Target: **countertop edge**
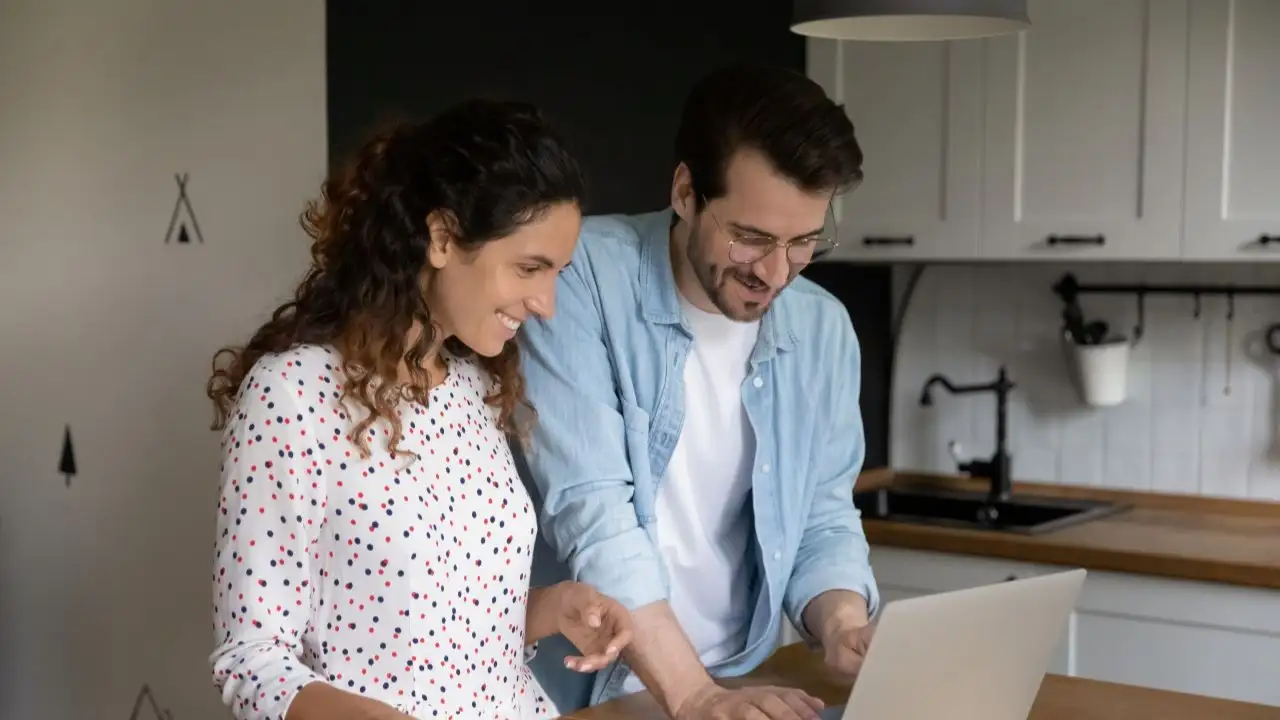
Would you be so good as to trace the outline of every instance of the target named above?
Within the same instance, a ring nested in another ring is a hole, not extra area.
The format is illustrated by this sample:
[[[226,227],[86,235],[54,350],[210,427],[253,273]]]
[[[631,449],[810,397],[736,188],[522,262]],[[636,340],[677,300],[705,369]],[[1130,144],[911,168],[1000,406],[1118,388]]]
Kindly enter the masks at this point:
[[[1041,540],[1037,537],[911,524],[863,518],[864,531],[870,546],[891,547],[1023,562],[1076,567],[1154,577],[1267,589],[1280,589],[1280,565],[1169,554],[1155,550],[1114,549],[1084,544]],[[1280,503],[1210,497],[1172,495],[1074,485],[1060,485],[1018,482],[1014,494],[1100,499],[1122,503],[1136,508],[1193,516],[1217,515],[1231,517],[1275,519],[1280,533]],[[972,490],[985,488],[985,481],[959,477],[879,468],[860,473],[855,489],[861,491],[883,487],[929,487]]]
[[[1029,716],[1030,720],[1064,720],[1068,718],[1157,717],[1180,720],[1187,718],[1275,719],[1275,707],[1175,691],[1046,673]],[[733,687],[768,684],[801,688],[831,704],[844,702],[851,688],[850,684],[834,680],[825,671],[820,654],[810,651],[800,642],[779,648],[757,668],[743,677],[717,680],[722,686]],[[560,716],[557,720],[645,720],[665,717],[650,694],[642,691],[604,704]]]
[[[1179,580],[1199,581],[1266,589],[1280,589],[1280,567],[1189,558],[1164,554],[1066,545],[1043,545],[992,540],[961,530],[944,530],[935,534],[917,532],[918,528],[902,528],[896,523],[868,519],[863,526],[870,546],[889,547],[1039,564],[1075,567],[1104,572],[1108,571]],[[1165,559],[1177,563],[1176,569],[1151,564],[1153,559]]]

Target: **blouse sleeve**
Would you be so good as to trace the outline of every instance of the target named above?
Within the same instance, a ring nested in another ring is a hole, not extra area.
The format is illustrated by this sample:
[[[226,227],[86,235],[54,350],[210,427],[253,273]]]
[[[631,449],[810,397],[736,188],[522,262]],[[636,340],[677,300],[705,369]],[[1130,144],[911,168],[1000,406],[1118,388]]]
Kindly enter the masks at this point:
[[[325,679],[302,662],[301,638],[314,614],[317,592],[311,581],[311,546],[322,534],[326,501],[325,478],[309,416],[305,415],[296,363],[270,357],[257,363],[243,384],[239,400],[222,438],[221,492],[217,510],[213,594],[213,613],[216,647],[210,657],[215,685],[236,720],[282,720],[298,691],[308,683]]]

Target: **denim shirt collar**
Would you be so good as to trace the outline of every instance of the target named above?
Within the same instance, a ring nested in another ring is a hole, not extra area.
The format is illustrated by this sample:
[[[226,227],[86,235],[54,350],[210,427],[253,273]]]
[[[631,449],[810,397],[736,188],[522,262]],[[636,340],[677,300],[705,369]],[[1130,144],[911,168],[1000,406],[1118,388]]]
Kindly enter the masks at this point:
[[[640,294],[641,312],[646,321],[658,324],[679,325],[687,332],[670,258],[670,232],[673,210],[669,208],[651,214],[645,224],[640,252]],[[793,350],[797,341],[793,318],[793,310],[785,289],[773,301],[762,319],[760,335],[750,360],[753,365],[770,360],[778,353]]]

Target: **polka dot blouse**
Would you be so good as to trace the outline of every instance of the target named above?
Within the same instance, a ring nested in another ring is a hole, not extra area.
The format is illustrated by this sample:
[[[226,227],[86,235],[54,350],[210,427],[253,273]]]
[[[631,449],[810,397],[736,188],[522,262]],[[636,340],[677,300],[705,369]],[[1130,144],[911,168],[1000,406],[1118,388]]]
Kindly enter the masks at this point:
[[[259,360],[245,380],[238,405],[224,433],[213,584],[216,648],[211,657],[215,686],[239,720],[281,720],[301,687],[316,680],[384,702],[415,718],[549,719],[557,714],[529,670],[525,636],[525,611],[536,522],[528,495],[517,474],[506,439],[496,426],[494,410],[483,403],[487,375],[472,361],[452,359],[445,382],[431,391],[427,406],[404,401],[398,410],[405,435],[400,445],[422,456],[392,456],[386,447],[387,425],[377,423],[368,432],[371,457],[365,461],[347,437],[359,406],[337,403],[343,380],[340,357],[330,348],[306,346]]]

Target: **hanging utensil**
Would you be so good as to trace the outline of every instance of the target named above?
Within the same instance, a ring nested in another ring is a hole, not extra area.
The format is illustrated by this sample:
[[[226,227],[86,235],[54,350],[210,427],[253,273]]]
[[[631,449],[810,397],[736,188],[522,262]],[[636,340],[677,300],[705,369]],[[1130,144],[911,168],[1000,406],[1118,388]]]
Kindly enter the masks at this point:
[[[1107,338],[1109,331],[1109,325],[1104,321],[1099,320],[1088,323],[1085,327],[1083,332],[1085,344],[1094,345],[1100,344]]]
[[[1234,341],[1234,317],[1235,313],[1234,300],[1234,294],[1228,291],[1227,298],[1227,312],[1226,335],[1225,362],[1225,382],[1223,392],[1224,396],[1229,396],[1231,392],[1232,366]]]

